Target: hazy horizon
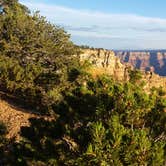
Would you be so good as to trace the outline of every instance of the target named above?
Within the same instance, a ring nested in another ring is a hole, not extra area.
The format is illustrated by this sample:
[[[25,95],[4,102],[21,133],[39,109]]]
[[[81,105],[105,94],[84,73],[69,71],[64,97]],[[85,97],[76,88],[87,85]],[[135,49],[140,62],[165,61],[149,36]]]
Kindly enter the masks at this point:
[[[121,0],[117,1],[113,0],[104,0],[100,2],[96,0],[88,1],[89,0],[75,2],[75,0],[55,0],[57,1],[49,0],[42,0],[44,1],[36,0],[35,2],[31,0],[21,0],[20,2],[26,5],[33,11],[39,10],[42,16],[46,16],[47,19],[52,22],[63,27],[67,32],[71,34],[71,38],[76,44],[81,45],[88,45],[92,47],[100,47],[108,49],[125,50],[140,50],[144,49],[148,50],[159,49],[166,49],[166,14],[164,13],[166,4],[166,1],[162,0],[157,1],[143,0],[138,1],[128,0]]]

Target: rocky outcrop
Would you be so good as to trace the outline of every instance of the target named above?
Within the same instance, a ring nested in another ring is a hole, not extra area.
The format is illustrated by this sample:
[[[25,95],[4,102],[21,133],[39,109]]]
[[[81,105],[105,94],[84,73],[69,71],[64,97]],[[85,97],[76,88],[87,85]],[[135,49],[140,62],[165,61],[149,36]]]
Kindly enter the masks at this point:
[[[134,67],[144,71],[150,71],[154,72],[159,75],[162,76],[166,76],[166,51],[141,51],[143,52],[135,51],[120,51],[116,52],[116,57],[117,55],[120,59],[122,63],[126,63],[127,62],[131,64]]]
[[[101,74],[105,74],[103,73],[113,76],[115,79],[120,80],[124,80],[128,79],[128,71],[127,73],[128,66],[121,63],[119,58],[114,55],[116,54],[112,51],[110,51],[102,49],[94,49],[96,50],[86,49],[88,50],[84,50],[82,54],[80,54],[80,60],[83,61],[87,60],[92,64],[93,68],[93,74],[96,75]]]
[[[163,77],[156,74],[152,72],[145,72],[143,75],[143,79],[145,82],[146,83],[144,87],[145,90],[148,91],[153,87],[159,88],[160,87],[161,87],[166,90],[166,77]]]
[[[162,77],[158,75],[153,72],[153,67],[150,71],[146,72],[144,71],[146,67],[147,66],[148,66],[150,62],[149,61],[150,53],[148,53],[142,52],[138,57],[137,53],[133,53],[134,56],[130,56],[130,54],[128,53],[119,54],[124,56],[121,56],[121,60],[123,63],[120,62],[120,58],[117,56],[115,56],[115,52],[107,50],[101,49],[96,49],[94,50],[90,49],[86,49],[79,55],[80,59],[82,62],[87,60],[92,64],[92,68],[90,72],[94,75],[105,74],[109,75],[116,79],[117,80],[124,81],[128,81],[129,79],[129,70],[133,69],[133,67],[129,64],[124,62],[129,62],[134,66],[136,66],[142,70],[143,75],[143,79],[145,82],[145,90],[150,90],[150,88],[155,87],[160,87],[166,88],[166,77]],[[163,65],[162,59],[160,54],[156,54],[158,55],[158,61],[160,58],[160,66],[164,66]],[[141,61],[138,67],[137,58],[139,57],[140,61]],[[129,57],[128,58],[128,59],[125,58]]]

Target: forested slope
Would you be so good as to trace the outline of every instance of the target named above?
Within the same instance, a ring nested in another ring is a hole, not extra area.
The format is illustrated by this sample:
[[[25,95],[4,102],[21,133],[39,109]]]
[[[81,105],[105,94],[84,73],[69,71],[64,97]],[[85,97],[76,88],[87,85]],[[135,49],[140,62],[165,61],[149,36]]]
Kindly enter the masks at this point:
[[[77,165],[82,166],[86,165],[107,166],[127,166],[134,165],[157,166],[164,166],[166,162],[166,99],[163,97],[165,93],[162,88],[152,88],[147,95],[143,89],[144,84],[141,73],[137,70],[131,70],[129,74],[129,79],[127,82],[119,81],[105,74],[99,75],[95,77],[89,73],[90,66],[89,62],[81,63],[75,55],[79,55],[80,49],[70,41],[70,36],[61,28],[51,24],[37,13],[32,14],[26,7],[13,0],[5,0],[1,4],[2,9],[0,16],[0,90],[4,93],[12,97],[13,102],[18,103],[26,110],[39,115],[30,117],[28,126],[21,127],[19,142],[13,138],[5,138],[8,132],[5,124],[0,122],[0,165],[6,165],[53,166],[72,166]]]

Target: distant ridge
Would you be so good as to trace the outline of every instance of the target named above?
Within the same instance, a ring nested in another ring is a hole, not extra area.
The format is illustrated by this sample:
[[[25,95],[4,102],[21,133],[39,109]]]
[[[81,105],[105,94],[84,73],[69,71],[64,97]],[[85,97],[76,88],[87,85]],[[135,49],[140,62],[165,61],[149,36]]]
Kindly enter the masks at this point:
[[[92,64],[92,68],[88,71],[94,76],[105,74],[112,76],[112,78],[121,82],[125,82],[129,80],[130,78],[129,74],[130,70],[133,70],[133,67],[129,64],[125,63],[121,63],[119,57],[115,56],[116,52],[108,50],[102,49],[84,49],[80,55],[80,60],[83,61],[87,60]],[[144,87],[144,90],[148,92],[152,87],[156,87],[157,88],[161,87],[165,88],[166,86],[166,77],[162,77],[157,74],[154,74],[152,70],[152,72],[145,72],[145,70],[142,70],[143,80],[146,83]],[[120,55],[124,55],[120,57],[122,58],[126,58],[131,52],[118,52]],[[146,59],[146,54],[149,52],[143,52],[145,54],[139,54],[136,51],[136,55],[141,58],[141,57]],[[129,56],[131,62],[134,62],[135,62],[135,58],[137,58],[137,56],[133,56]],[[147,60],[148,61],[143,61],[142,59],[142,63],[145,62],[149,62],[147,58]],[[123,59],[123,61],[127,61],[127,59]],[[147,55],[149,55],[148,58],[150,55],[150,53]],[[133,57],[134,57],[133,61],[132,60]]]
[[[166,49],[113,49],[113,50],[115,53],[123,51],[121,52],[166,52]]]
[[[157,50],[115,50],[115,55],[119,57],[122,63],[128,63],[130,64],[135,68],[146,71],[150,71],[154,72],[159,75],[162,76],[166,76],[166,50],[164,49],[161,49]]]

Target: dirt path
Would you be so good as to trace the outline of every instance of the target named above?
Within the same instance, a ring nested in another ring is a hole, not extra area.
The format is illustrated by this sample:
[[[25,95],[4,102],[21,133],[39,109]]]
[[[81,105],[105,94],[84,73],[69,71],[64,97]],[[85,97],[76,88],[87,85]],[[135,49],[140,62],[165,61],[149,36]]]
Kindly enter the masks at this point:
[[[20,138],[19,133],[22,126],[29,126],[29,122],[28,119],[33,117],[37,117],[37,115],[30,113],[29,113],[24,110],[11,105],[5,101],[4,101],[0,99],[0,121],[1,121],[6,124],[8,132],[6,136],[7,138],[11,138],[15,137],[16,140],[19,140]]]

